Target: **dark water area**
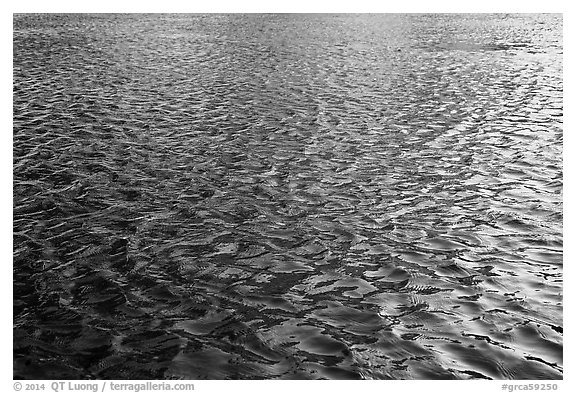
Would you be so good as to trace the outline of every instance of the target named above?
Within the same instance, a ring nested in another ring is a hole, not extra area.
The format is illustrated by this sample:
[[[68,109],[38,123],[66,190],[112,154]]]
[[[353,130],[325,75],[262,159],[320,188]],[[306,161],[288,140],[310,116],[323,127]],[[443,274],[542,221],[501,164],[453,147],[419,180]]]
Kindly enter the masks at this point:
[[[557,379],[563,378],[562,95],[562,15],[86,15],[15,15],[13,19],[13,197],[14,379]]]

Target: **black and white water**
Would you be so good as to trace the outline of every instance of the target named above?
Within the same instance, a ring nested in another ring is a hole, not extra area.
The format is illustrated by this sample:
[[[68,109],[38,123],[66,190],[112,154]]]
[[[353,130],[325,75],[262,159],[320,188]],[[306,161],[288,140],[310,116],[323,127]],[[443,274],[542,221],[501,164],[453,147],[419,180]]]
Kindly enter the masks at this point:
[[[13,78],[14,378],[44,379],[227,379],[470,379],[559,379],[563,377],[562,98],[562,16],[555,15],[15,15],[13,21]]]

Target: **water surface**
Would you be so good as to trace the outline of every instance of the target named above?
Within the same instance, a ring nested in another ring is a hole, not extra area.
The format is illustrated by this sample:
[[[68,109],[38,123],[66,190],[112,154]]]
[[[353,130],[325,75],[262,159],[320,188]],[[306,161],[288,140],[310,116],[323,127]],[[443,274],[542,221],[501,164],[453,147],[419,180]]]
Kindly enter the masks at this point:
[[[14,233],[14,377],[37,379],[251,379],[561,379],[563,374],[562,261],[562,16],[552,15],[90,15],[14,15],[13,221]]]

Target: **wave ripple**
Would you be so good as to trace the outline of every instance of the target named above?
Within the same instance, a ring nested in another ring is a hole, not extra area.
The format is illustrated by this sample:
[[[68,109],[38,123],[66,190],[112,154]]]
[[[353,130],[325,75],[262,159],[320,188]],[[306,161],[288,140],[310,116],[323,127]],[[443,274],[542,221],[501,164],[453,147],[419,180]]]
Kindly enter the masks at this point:
[[[562,264],[562,17],[551,15],[90,15],[14,15],[13,185],[14,191],[14,378],[47,379],[97,378],[102,379],[561,379],[563,373]]]

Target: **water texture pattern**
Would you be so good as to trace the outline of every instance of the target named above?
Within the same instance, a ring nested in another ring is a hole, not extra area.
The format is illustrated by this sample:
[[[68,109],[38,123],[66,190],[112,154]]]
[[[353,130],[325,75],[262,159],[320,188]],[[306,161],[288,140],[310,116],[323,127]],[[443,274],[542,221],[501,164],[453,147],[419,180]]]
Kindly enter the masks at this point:
[[[562,260],[562,16],[554,15],[14,15],[13,221],[14,233],[14,378],[189,379],[561,379],[563,375]]]

